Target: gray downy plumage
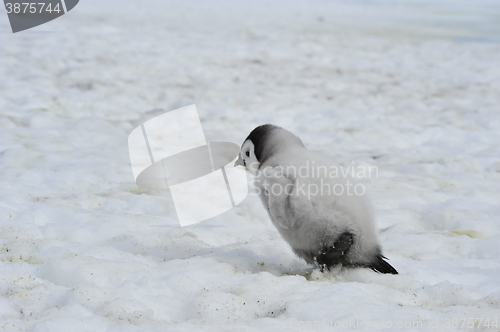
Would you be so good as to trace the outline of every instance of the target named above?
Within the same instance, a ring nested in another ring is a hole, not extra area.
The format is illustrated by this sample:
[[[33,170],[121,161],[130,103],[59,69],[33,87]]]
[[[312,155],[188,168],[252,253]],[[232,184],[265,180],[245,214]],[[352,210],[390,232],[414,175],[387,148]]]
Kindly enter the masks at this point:
[[[251,132],[242,145],[238,160],[235,165],[245,166],[255,175],[253,185],[257,192],[273,223],[281,235],[289,244],[296,255],[302,258],[308,263],[318,266],[322,271],[338,264],[349,267],[367,267],[377,272],[395,274],[399,273],[384,259],[375,227],[371,203],[367,195],[347,195],[346,187],[355,185],[356,181],[339,171],[336,176],[331,176],[332,167],[341,168],[326,157],[322,155],[308,150],[297,136],[280,127],[268,124],[257,127]],[[344,188],[343,193],[332,188]],[[313,194],[313,188],[318,188]],[[326,168],[328,172],[321,172]]]

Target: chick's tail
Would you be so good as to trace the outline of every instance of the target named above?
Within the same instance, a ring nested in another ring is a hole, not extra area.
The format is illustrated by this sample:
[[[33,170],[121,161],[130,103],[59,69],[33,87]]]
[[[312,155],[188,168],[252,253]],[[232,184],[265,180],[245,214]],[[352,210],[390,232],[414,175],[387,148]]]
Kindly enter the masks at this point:
[[[374,261],[368,264],[367,263],[367,267],[371,268],[373,271],[386,274],[398,274],[397,270],[388,263],[385,259],[387,259],[386,257],[380,254],[375,257]]]

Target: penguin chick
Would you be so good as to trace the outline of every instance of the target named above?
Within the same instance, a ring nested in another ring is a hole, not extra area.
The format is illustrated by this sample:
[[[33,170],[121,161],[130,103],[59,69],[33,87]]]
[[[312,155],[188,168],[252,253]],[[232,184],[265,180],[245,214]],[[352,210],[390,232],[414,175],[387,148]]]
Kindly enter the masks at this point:
[[[310,264],[318,266],[321,271],[340,264],[349,267],[367,267],[377,272],[395,274],[399,273],[384,259],[376,232],[371,204],[365,193],[358,195],[352,192],[356,182],[341,171],[340,166],[332,162],[325,156],[308,150],[297,136],[278,126],[267,124],[255,128],[243,142],[239,156],[235,164],[246,167],[254,176],[253,186],[258,194],[274,225],[282,236],[289,244],[296,255]]]

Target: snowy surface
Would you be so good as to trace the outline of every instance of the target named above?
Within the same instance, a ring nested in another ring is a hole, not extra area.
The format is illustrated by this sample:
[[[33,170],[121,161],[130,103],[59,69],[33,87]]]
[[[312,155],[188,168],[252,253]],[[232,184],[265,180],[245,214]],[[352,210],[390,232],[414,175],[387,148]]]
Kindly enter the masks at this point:
[[[492,1],[252,1],[242,2],[83,0],[71,13],[41,27],[12,35],[6,16],[0,18],[0,330],[42,331],[295,330],[320,322],[328,331],[355,321],[357,328],[421,325],[426,330],[460,329],[467,318],[477,332],[500,315],[500,5]],[[267,122],[281,125],[300,136],[309,148],[328,154],[344,165],[377,165],[379,176],[364,180],[373,197],[384,252],[400,275],[381,275],[365,269],[338,270],[323,275],[297,258],[275,230],[256,196],[250,196],[235,209],[216,218],[180,229],[168,193],[141,189],[134,184],[127,149],[127,135],[140,123],[166,111],[196,103],[208,141],[241,142],[254,127]]]

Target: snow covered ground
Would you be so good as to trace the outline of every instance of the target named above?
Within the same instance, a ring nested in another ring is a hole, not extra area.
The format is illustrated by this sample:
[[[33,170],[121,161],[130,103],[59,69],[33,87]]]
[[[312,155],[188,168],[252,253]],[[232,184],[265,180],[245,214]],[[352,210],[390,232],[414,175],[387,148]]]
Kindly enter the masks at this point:
[[[321,325],[326,330],[377,328],[495,330],[500,310],[500,7],[495,1],[235,1],[217,2],[187,1],[82,0],[72,12],[46,25],[12,35],[6,15],[0,21],[0,331],[89,331],[296,330]],[[254,127],[265,122],[280,125],[299,135],[309,148],[328,154],[344,165],[378,166],[378,176],[363,181],[372,193],[384,252],[400,275],[380,275],[366,269],[343,270],[322,274],[297,258],[275,230],[256,196],[250,196],[238,207],[214,219],[180,229],[173,206],[164,192],[140,189],[132,180],[126,137],[140,123],[166,111],[196,103],[208,141],[241,142]]]

